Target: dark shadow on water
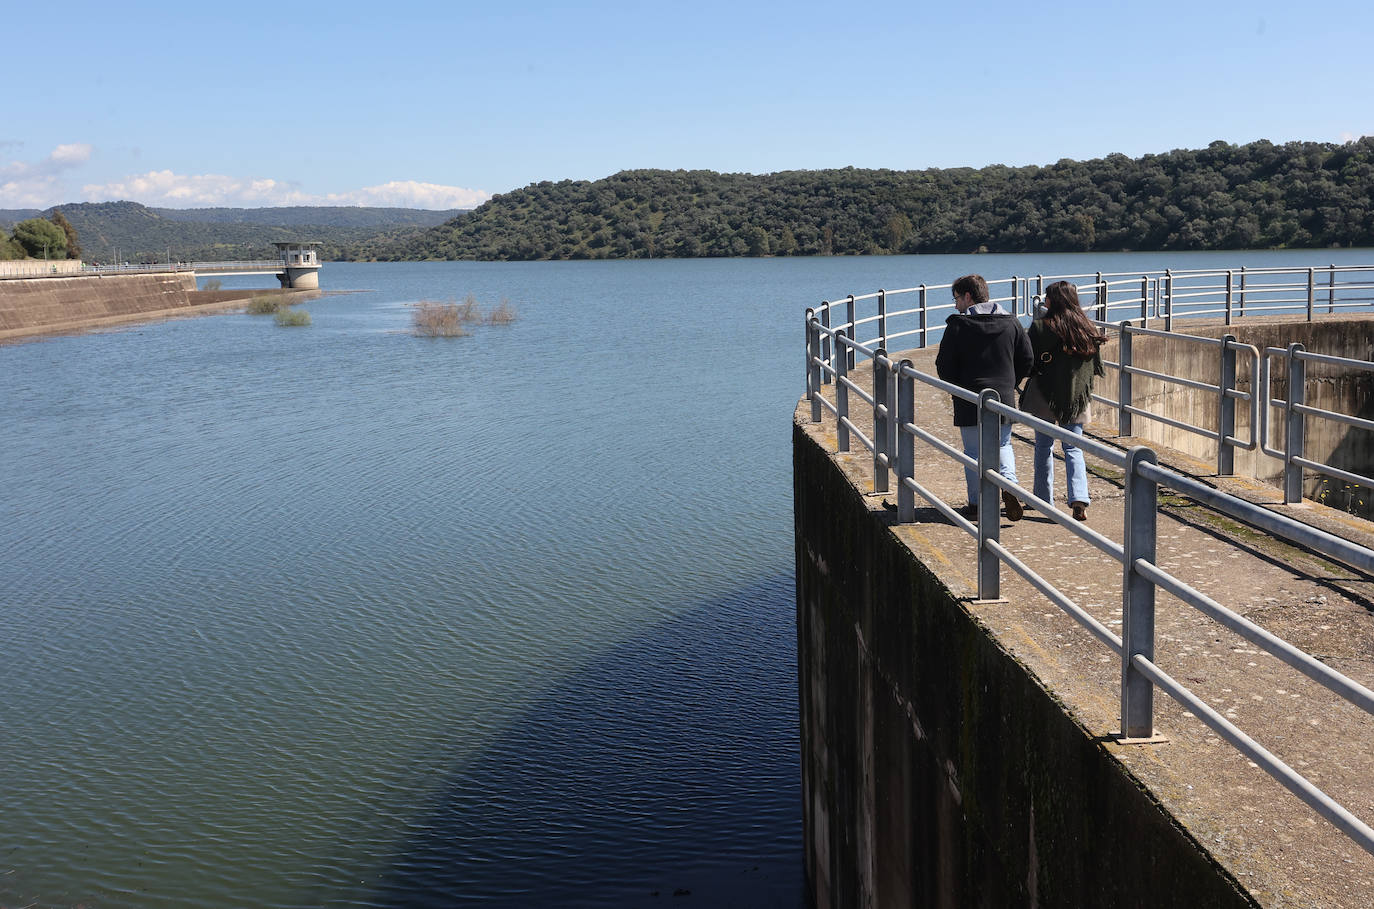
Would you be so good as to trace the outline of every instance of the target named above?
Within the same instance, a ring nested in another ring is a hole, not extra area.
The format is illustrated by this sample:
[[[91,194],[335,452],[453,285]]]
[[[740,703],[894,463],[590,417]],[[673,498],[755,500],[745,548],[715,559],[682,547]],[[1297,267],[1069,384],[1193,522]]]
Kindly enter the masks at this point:
[[[789,571],[647,629],[643,636],[602,654],[561,681],[476,759],[444,770],[450,776],[444,793],[396,857],[367,902],[384,907],[436,907],[453,905],[586,907],[677,906],[801,907],[803,903],[800,784],[796,681],[794,580]]]

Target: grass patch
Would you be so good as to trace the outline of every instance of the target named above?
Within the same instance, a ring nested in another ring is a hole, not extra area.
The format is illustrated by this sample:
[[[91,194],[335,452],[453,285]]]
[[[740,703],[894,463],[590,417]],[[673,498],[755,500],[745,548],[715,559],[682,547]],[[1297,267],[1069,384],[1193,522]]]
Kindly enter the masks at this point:
[[[279,311],[282,305],[282,298],[272,295],[254,295],[246,306],[246,312],[255,315],[262,315],[271,314]]]
[[[281,307],[276,310],[275,321],[278,326],[289,327],[307,326],[311,324],[311,316],[309,312],[303,309],[295,309],[287,307]]]
[[[435,301],[421,301],[415,305],[412,314],[413,333],[422,337],[461,337],[469,334],[463,326],[465,312],[464,307],[454,303],[442,303]],[[471,305],[475,308],[476,303],[473,299]]]

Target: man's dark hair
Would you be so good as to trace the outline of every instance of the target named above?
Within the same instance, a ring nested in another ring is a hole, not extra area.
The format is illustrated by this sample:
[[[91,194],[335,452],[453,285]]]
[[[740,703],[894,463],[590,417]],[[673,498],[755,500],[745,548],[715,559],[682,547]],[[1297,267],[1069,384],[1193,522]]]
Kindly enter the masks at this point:
[[[952,293],[956,296],[961,296],[966,293],[971,294],[974,305],[989,301],[989,292],[987,284],[982,275],[972,274],[957,279],[952,286]]]

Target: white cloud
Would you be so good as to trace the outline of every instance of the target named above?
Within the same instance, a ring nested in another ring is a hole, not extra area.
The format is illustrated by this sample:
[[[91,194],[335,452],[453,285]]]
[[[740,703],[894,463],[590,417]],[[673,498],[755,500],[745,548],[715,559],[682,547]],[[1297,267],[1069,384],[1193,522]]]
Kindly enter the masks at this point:
[[[7,179],[5,170],[0,167],[0,208],[21,208],[44,209],[54,204],[53,199],[61,196],[62,192],[58,179],[54,176],[36,177],[19,180]]]
[[[76,166],[87,161],[91,156],[93,149],[91,145],[84,143],[71,143],[57,146],[47,159],[55,166],[63,168]]]
[[[417,181],[393,181],[344,194],[329,194],[329,204],[342,204],[384,207],[397,207],[431,209],[471,208],[481,204],[489,199],[491,194],[484,191]]]
[[[16,160],[0,161],[0,206],[16,208],[45,208],[69,199],[62,198],[65,190],[60,175],[84,164],[91,157],[93,147],[85,143],[60,144],[44,159],[34,162]],[[20,142],[0,142],[0,151],[21,146]]]
[[[491,197],[485,191],[414,181],[397,181],[342,193],[312,194],[302,191],[297,184],[269,179],[244,179],[215,174],[185,175],[163,170],[129,177],[117,182],[82,186],[85,201],[133,200],[150,206],[179,208],[224,206],[233,207],[262,207],[296,205],[364,206],[439,209],[475,207]]]

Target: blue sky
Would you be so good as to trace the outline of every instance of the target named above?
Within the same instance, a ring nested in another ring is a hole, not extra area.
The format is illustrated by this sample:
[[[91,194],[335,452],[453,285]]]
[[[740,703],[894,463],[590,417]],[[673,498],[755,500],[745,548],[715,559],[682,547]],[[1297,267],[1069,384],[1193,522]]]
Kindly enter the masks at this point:
[[[10,0],[0,17],[6,92],[0,103],[0,209],[122,199],[169,207],[353,204],[435,208],[466,207],[535,181],[600,178],[630,168],[680,168],[755,173],[848,166],[897,169],[1030,164],[1201,147],[1212,141],[1344,141],[1374,132],[1374,3],[1172,2],[963,3],[901,2],[639,2],[261,3],[67,2],[54,6]]]

